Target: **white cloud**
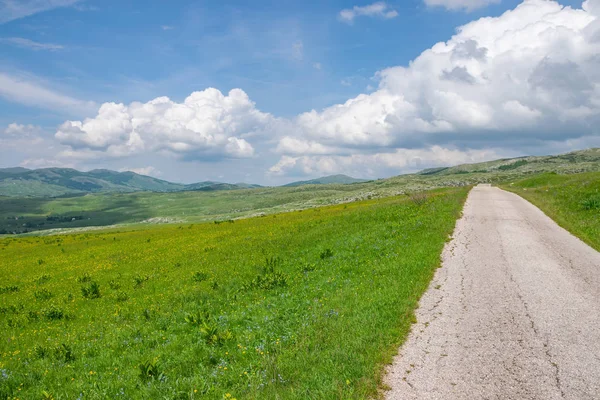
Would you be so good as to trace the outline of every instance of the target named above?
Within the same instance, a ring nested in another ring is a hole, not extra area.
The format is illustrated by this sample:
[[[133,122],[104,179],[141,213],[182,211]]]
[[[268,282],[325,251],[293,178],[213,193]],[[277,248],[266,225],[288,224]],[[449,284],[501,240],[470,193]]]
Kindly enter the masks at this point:
[[[167,25],[163,25],[162,24],[161,29],[165,31],[169,30],[173,30],[175,28],[172,26]]]
[[[316,63],[313,63],[313,67],[318,70],[321,70],[322,68],[322,64],[318,62],[314,62]]]
[[[123,168],[119,169],[119,172],[126,172],[128,171],[133,172],[140,175],[151,176],[160,176],[161,172],[154,167],[152,166],[145,166],[147,167],[129,168]]]
[[[47,43],[42,43],[33,41],[29,39],[17,37],[11,37],[9,38],[0,38],[0,42],[9,44],[20,47],[27,48],[34,50],[45,50],[54,51],[64,49],[64,46],[55,44]]]
[[[301,155],[332,154],[338,152],[339,150],[333,147],[325,146],[314,141],[309,141],[288,136],[285,136],[279,140],[279,142],[274,152],[281,154]]]
[[[525,0],[520,6],[495,18],[482,18],[461,27],[449,41],[437,44],[425,51],[406,67],[394,67],[378,72],[379,88],[371,94],[362,94],[342,104],[335,105],[319,112],[314,110],[300,115],[295,119],[304,140],[327,146],[355,149],[418,147],[460,143],[462,148],[489,146],[505,143],[507,137],[515,138],[515,143],[524,141],[566,139],[586,135],[599,135],[597,127],[600,122],[600,21],[592,12],[598,13],[598,0],[586,3],[585,10],[561,6],[552,0]]]
[[[41,127],[30,124],[26,125],[15,123],[11,123],[4,129],[3,133],[8,136],[16,138],[24,138],[33,137],[39,135],[42,131]]]
[[[269,169],[269,173],[276,176],[321,176],[342,173],[362,177],[376,178],[381,173],[413,172],[429,167],[448,166],[463,163],[469,163],[480,162],[500,158],[499,153],[494,150],[467,150],[463,151],[435,146],[424,149],[397,149],[393,151],[372,154],[332,155],[319,156],[307,155],[294,157],[285,155],[273,166]]]
[[[81,0],[0,0],[0,24],[29,16],[35,14],[57,8],[71,6],[80,1]]]
[[[106,103],[101,106],[96,117],[80,121],[67,121],[61,125],[55,135],[56,139],[71,149],[62,153],[64,157],[84,159],[99,157],[119,157],[145,153],[163,152],[187,159],[249,158],[253,156],[254,148],[246,139],[261,133],[274,119],[271,115],[258,111],[243,90],[232,89],[227,96],[216,89],[210,88],[200,92],[194,92],[181,103],[176,103],[165,97],[160,97],[146,103],[135,102],[127,106],[122,104]]]
[[[57,159],[35,158],[30,158],[22,161],[20,164],[21,167],[32,169],[47,168],[75,168],[75,164],[69,162],[65,162]]]
[[[49,88],[43,83],[34,78],[27,76],[15,76],[0,72],[0,96],[9,101],[23,104],[33,106],[56,110],[66,113],[72,113],[73,111],[84,112],[91,110],[94,106],[94,102],[87,102],[62,94],[55,90]]]
[[[455,11],[460,10],[464,10],[468,12],[477,9],[485,7],[491,4],[495,4],[500,3],[501,0],[424,0],[425,4],[430,7],[443,7],[450,10]]]
[[[362,16],[374,17],[378,17],[386,19],[391,19],[397,17],[398,15],[397,11],[392,9],[384,2],[378,2],[365,6],[354,6],[353,8],[340,11],[339,16],[340,20],[347,23],[352,24],[357,17]]]

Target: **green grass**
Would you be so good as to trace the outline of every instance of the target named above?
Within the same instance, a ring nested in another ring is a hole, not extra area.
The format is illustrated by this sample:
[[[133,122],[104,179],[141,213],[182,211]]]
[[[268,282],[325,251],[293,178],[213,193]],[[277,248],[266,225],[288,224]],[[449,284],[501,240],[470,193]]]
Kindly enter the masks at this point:
[[[552,171],[566,174],[600,170],[600,149],[590,149],[557,156],[527,157],[522,159],[502,160],[444,168],[431,169],[418,174],[396,176],[391,178],[345,185],[340,184],[312,185],[296,187],[277,187],[236,190],[157,193],[148,192],[72,195],[52,198],[34,197],[0,197],[0,235],[26,233],[56,228],[63,229],[142,223],[149,220],[154,223],[174,222],[189,223],[247,217],[259,214],[269,214],[302,209],[416,192],[438,188],[467,186],[479,183],[496,183],[509,182]],[[71,174],[77,171],[67,170]]]
[[[462,209],[468,188],[429,191],[426,199],[413,200],[405,195],[220,223],[154,226],[146,229],[39,237],[4,238],[0,245],[0,398],[110,399],[123,398],[169,399],[267,399],[335,399],[366,398],[377,394],[385,364],[390,362],[414,321],[413,311],[440,261],[440,253]]]
[[[515,192],[537,206],[560,225],[600,252],[600,173],[593,172],[569,175],[544,174],[501,186],[505,189]]]

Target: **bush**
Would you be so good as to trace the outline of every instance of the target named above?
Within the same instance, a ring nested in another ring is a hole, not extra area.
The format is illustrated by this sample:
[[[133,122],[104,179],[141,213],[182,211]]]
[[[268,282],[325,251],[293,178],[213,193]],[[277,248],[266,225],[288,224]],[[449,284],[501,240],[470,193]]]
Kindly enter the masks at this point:
[[[329,248],[326,249],[320,253],[320,259],[323,260],[329,258],[333,256],[333,253],[331,249]]]
[[[143,362],[138,365],[139,374],[139,378],[143,381],[156,380],[164,380],[165,376],[160,370],[159,358],[155,357],[154,359]]]
[[[129,298],[128,294],[125,292],[122,291],[117,294],[116,299],[119,302],[124,302],[128,300]]]
[[[77,282],[80,283],[86,283],[91,281],[92,280],[91,276],[87,273],[85,273],[85,274],[77,278]]]
[[[12,286],[1,286],[0,289],[0,294],[9,293],[13,293],[19,291],[19,287],[15,285],[10,285]]]
[[[41,289],[34,292],[34,297],[38,300],[42,301],[47,300],[53,297],[53,294],[48,290],[44,288],[45,289]]]
[[[96,282],[92,282],[88,285],[84,286],[81,287],[81,291],[84,298],[91,299],[96,299],[101,297],[100,289],[100,285]]]
[[[287,286],[287,275],[276,269],[282,262],[282,260],[276,257],[271,258],[267,258],[265,267],[264,267],[261,275],[257,275],[253,280],[241,287],[241,291],[244,291],[254,289],[270,290],[279,287]]]
[[[36,277],[35,282],[39,285],[41,285],[47,282],[51,279],[51,276],[47,274],[42,274],[44,275],[40,275],[37,279]]]
[[[592,197],[587,199],[582,202],[582,205],[583,209],[588,210],[596,210],[600,209],[600,196],[596,197]]]
[[[64,313],[61,309],[56,307],[57,306],[51,306],[48,308],[43,310],[42,312],[45,317],[49,320],[60,320],[64,318]]]
[[[208,279],[208,274],[201,272],[198,271],[193,274],[192,279],[196,282],[200,282],[204,281]]]
[[[137,288],[142,286],[144,282],[148,281],[149,280],[149,276],[145,275],[138,275],[134,277],[134,287],[136,287]]]

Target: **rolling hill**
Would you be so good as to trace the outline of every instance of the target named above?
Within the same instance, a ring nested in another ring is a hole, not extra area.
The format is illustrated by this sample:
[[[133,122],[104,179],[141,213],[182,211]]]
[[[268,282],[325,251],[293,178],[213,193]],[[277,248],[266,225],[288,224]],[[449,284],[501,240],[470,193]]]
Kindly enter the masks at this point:
[[[293,182],[283,185],[285,187],[293,187],[306,185],[323,184],[349,184],[367,182],[367,180],[359,179],[354,178],[343,174],[334,175],[322,177],[310,180]]]
[[[159,192],[191,191],[200,190],[204,191],[225,190],[259,187],[255,185],[241,183],[235,184],[207,181],[188,185],[175,183],[131,172],[118,172],[105,169],[98,169],[85,172],[67,168],[50,168],[31,170],[24,168],[19,167],[0,169],[0,195],[15,197],[27,196],[42,197],[51,197],[92,193],[118,193],[148,191]]]

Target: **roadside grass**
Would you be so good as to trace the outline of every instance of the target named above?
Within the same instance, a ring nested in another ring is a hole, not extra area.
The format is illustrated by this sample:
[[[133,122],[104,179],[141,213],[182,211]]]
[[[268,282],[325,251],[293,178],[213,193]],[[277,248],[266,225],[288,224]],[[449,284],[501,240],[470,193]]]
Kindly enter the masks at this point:
[[[308,399],[346,399],[376,396],[385,364],[390,362],[410,328],[417,302],[439,265],[441,251],[459,216],[468,191],[467,187],[432,191],[417,201],[403,195],[228,222],[161,226],[153,229],[40,237],[1,238],[0,244],[0,398],[109,399],[126,398],[169,399]]]
[[[538,207],[561,226],[580,238],[594,248],[600,252],[600,172],[595,172],[578,174],[562,175],[548,173],[500,186],[520,195]]]

